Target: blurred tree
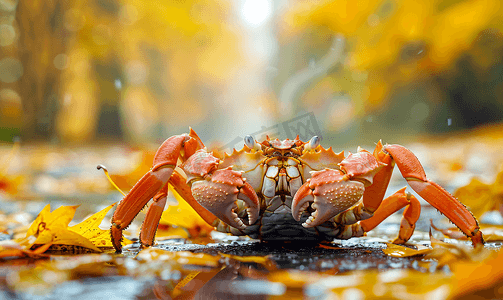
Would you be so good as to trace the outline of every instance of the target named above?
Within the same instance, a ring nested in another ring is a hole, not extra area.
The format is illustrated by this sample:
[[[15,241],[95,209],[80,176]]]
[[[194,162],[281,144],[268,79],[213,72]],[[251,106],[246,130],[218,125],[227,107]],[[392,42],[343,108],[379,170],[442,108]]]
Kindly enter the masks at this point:
[[[92,2],[78,1],[65,14],[65,23],[73,38],[68,52],[69,64],[63,74],[65,84],[62,91],[67,99],[58,117],[58,131],[61,138],[67,141],[90,140],[97,136],[124,135],[126,139],[144,142],[167,135],[162,128],[169,128],[186,130],[186,124],[198,124],[211,116],[204,113],[206,107],[239,66],[238,38],[230,29],[229,16],[229,2],[217,0],[200,0],[165,2],[147,2],[136,0],[115,0],[109,1],[97,0]],[[212,89],[213,94],[200,94],[199,89]]]
[[[69,7],[69,1],[52,1],[30,0],[28,1],[19,1],[16,13],[16,18],[19,28],[18,55],[24,71],[18,82],[19,88],[17,89],[23,103],[23,124],[22,135],[24,139],[48,139],[53,137],[55,129],[54,122],[59,108],[60,86],[60,76],[61,72],[54,63],[55,58],[66,51],[67,35],[63,25],[62,15]]]
[[[283,73],[292,74],[299,70],[316,64],[325,53],[329,52],[334,37],[340,33],[347,39],[346,54],[342,63],[334,67],[323,79],[313,83],[290,100],[298,110],[316,110],[320,101],[315,98],[321,95],[331,104],[322,103],[321,114],[332,112],[321,120],[334,133],[349,133],[342,140],[358,135],[376,139],[376,131],[393,134],[402,133],[412,134],[426,130],[436,132],[475,126],[482,123],[502,120],[502,100],[500,90],[503,85],[501,51],[503,44],[501,37],[503,11],[500,0],[440,0],[414,1],[372,0],[361,1],[339,0],[316,1],[296,1],[282,16],[278,26],[279,38],[281,45],[279,58],[281,66],[287,66]],[[278,77],[273,85],[278,92],[288,79],[284,77]],[[344,122],[334,122],[329,116],[339,119],[346,114],[353,115]]]
[[[16,58],[6,62],[22,67],[16,89],[23,106],[23,135],[25,140],[58,138],[63,141],[79,143],[100,138],[107,139],[114,137],[145,141],[165,135],[162,128],[185,128],[187,123],[196,124],[207,121],[211,116],[204,113],[210,101],[214,101],[226,82],[240,67],[239,38],[232,29],[231,4],[223,0],[203,0],[148,2],[137,0],[110,0],[76,1],[54,0],[49,1],[29,0],[19,0],[18,5],[11,5],[16,12],[16,19],[19,30]],[[12,67],[4,68],[11,77],[16,74]],[[2,99],[13,93],[3,92]]]

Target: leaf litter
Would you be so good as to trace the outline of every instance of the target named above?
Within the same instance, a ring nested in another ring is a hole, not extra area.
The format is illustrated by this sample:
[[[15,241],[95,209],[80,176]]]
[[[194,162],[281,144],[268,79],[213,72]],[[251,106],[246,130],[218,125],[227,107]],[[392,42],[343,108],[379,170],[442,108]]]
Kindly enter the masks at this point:
[[[261,243],[244,237],[233,237],[213,231],[171,188],[172,202],[163,214],[156,238],[157,246],[141,250],[137,242],[137,228],[125,232],[131,239],[124,239],[125,255],[113,254],[108,228],[102,229],[100,225],[115,203],[106,207],[73,226],[69,226],[79,205],[59,207],[51,212],[50,205],[46,205],[31,224],[24,222],[14,222],[14,215],[0,213],[0,229],[5,238],[0,242],[0,269],[7,293],[57,296],[67,285],[91,292],[93,286],[99,284],[91,278],[101,278],[111,287],[120,285],[131,278],[139,284],[133,294],[139,297],[163,299],[190,299],[210,293],[218,296],[261,295],[274,299],[297,299],[322,297],[348,299],[352,298],[419,299],[436,298],[440,299],[465,298],[475,295],[501,297],[503,277],[501,270],[503,255],[499,250],[502,239],[502,226],[480,224],[488,245],[484,248],[473,248],[462,234],[455,228],[442,229],[432,221],[431,228],[445,236],[444,242],[433,231],[428,239],[421,238],[428,233],[417,231],[407,245],[396,245],[389,243],[388,230],[373,232],[368,237],[316,245],[274,244]],[[459,190],[456,195],[461,198],[469,194],[473,198],[461,200],[471,206],[470,199],[489,195],[496,203],[473,210],[479,218],[486,212],[499,209],[499,178],[493,184],[483,185],[475,180]],[[122,181],[130,180],[125,176]]]

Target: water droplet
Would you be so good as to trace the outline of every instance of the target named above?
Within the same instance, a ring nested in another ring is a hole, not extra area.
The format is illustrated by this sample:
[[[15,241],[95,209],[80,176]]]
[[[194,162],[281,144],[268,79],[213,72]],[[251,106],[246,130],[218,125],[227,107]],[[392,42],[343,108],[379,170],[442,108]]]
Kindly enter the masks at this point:
[[[447,120],[447,125],[450,126],[452,125],[452,120],[453,119],[449,118]]]
[[[122,89],[122,83],[120,79],[116,79],[114,83],[116,89],[118,90]]]

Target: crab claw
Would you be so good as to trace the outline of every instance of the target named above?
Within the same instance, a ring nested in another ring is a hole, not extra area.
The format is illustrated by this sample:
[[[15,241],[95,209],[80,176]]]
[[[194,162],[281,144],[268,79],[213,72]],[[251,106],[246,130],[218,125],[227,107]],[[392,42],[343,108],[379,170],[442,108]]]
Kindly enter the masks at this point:
[[[243,201],[247,212],[248,225],[255,223],[259,215],[259,199],[251,185],[246,182],[242,177],[242,172],[233,171],[230,167],[226,169],[217,170],[204,180],[195,181],[192,185],[192,194],[199,204],[208,210],[221,220],[229,225],[242,230],[246,228],[245,221],[238,216],[238,200]]]
[[[301,225],[306,228],[318,226],[351,207],[358,202],[363,195],[364,189],[364,184],[358,181],[349,181],[342,171],[331,169],[311,172],[312,177],[303,185],[299,188],[293,199],[292,206],[292,215],[295,220],[299,221],[303,213],[308,210],[311,202],[312,212],[308,219]]]

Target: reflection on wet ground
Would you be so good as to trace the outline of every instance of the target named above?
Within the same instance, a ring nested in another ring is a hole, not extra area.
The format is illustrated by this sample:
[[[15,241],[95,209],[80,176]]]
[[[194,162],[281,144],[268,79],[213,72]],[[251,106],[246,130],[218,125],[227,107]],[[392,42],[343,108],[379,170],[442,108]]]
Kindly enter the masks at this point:
[[[408,257],[391,257],[382,251],[398,232],[401,214],[388,219],[365,237],[320,244],[310,242],[280,243],[262,242],[244,237],[229,236],[223,233],[213,232],[211,237],[191,240],[178,238],[159,241],[156,246],[142,251],[137,242],[125,247],[122,255],[109,254],[66,256],[52,256],[49,260],[15,259],[4,261],[0,266],[0,299],[214,299],[332,299],[335,290],[340,289],[344,299],[358,299],[368,297],[401,298],[410,296],[408,289],[415,285],[414,280],[424,280],[426,286],[434,281],[430,293],[437,293],[452,283],[444,282],[453,276],[448,266],[437,267],[436,260],[424,259],[424,255]],[[449,226],[447,220],[432,208],[424,207],[416,231],[410,241],[409,247],[430,246],[429,227],[430,218],[443,227]],[[427,288],[418,292],[418,299],[425,299],[430,295]],[[500,243],[488,243],[486,249],[500,249]],[[406,287],[407,293],[395,294],[396,286]],[[469,245],[469,241],[454,241],[450,242]]]
[[[217,233],[207,240],[168,239],[160,242],[152,249],[162,251],[156,254],[137,255],[140,250],[137,243],[127,246],[123,255],[90,255],[59,258],[55,256],[44,260],[20,259],[3,261],[0,265],[0,299],[166,299],[360,299],[365,298],[402,299],[406,298],[425,299],[440,299],[448,297],[453,271],[447,265],[439,268],[434,260],[425,261],[424,256],[398,258],[385,255],[382,250],[397,234],[402,213],[396,213],[364,237],[324,244],[300,243],[263,243],[246,238],[232,237]],[[410,245],[429,245],[430,218],[438,226],[445,228],[451,224],[434,209],[423,205],[420,220],[410,241]],[[97,211],[99,207],[121,199],[120,194],[109,198],[100,190],[97,196],[87,198],[83,195],[63,197],[54,197],[54,206],[61,204],[84,204],[78,212],[82,216]],[[0,210],[8,212],[25,211],[35,216],[49,200],[45,199],[39,202],[19,203],[0,202]],[[437,176],[437,180],[452,190],[461,184],[457,180],[447,180],[449,176]],[[390,194],[405,185],[404,180],[400,177],[389,189]],[[485,248],[500,249],[500,243],[489,243]],[[428,175],[435,177],[435,170],[426,166]],[[11,237],[0,233],[0,241]],[[66,265],[58,265],[58,260],[65,260]],[[470,244],[467,242],[449,241],[453,243]],[[93,162],[89,168],[94,170],[96,164]],[[61,173],[67,175],[67,171]]]

